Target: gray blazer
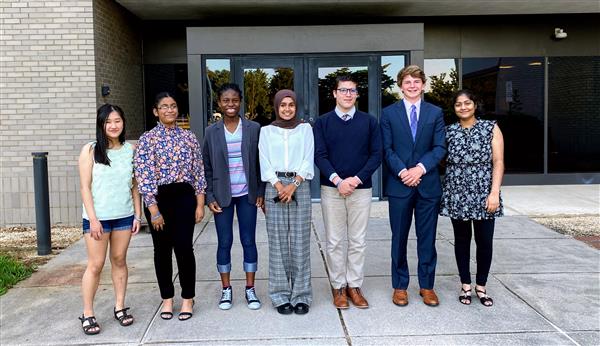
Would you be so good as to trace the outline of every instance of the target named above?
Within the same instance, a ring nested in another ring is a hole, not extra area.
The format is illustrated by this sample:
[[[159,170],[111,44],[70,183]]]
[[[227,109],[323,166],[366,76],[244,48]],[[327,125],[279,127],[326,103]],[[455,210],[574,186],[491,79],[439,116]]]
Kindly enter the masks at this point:
[[[225,138],[225,127],[222,119],[216,123],[206,128],[202,151],[203,157],[205,176],[207,185],[206,190],[206,204],[216,201],[220,207],[228,207],[231,202],[231,194],[230,179],[228,167],[228,157],[227,146]],[[264,197],[265,187],[265,183],[261,181],[258,151],[258,145],[260,130],[260,124],[241,117],[242,125],[242,158],[246,179],[248,186],[248,198],[250,203],[256,203],[257,197]]]

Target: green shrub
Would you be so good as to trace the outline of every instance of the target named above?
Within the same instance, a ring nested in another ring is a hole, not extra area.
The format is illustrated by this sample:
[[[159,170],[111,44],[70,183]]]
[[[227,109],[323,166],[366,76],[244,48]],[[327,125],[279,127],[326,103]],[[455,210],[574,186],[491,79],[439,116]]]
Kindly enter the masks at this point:
[[[9,256],[0,253],[0,296],[4,295],[7,291],[7,290],[20,281],[25,279],[29,277],[34,270],[31,266],[26,265],[23,263]]]

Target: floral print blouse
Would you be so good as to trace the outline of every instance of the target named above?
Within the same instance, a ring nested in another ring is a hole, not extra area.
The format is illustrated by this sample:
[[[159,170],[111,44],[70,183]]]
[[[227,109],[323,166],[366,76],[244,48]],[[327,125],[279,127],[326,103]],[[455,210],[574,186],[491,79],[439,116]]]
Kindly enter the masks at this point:
[[[196,138],[192,132],[178,127],[168,128],[159,122],[152,130],[146,132],[140,137],[134,159],[135,175],[141,193],[147,206],[155,205],[158,192],[158,186],[178,182],[187,182],[194,188],[196,195],[205,193],[206,183],[204,175],[204,170],[200,147]]]

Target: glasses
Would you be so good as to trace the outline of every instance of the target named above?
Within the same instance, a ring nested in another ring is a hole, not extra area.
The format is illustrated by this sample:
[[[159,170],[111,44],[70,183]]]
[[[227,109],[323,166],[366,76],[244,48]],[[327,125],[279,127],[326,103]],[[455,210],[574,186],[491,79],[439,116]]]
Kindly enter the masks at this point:
[[[161,105],[157,107],[158,109],[163,111],[172,110],[177,110],[177,108],[178,108],[176,104],[171,104],[173,105]]]
[[[338,88],[337,91],[343,94],[349,95],[348,94],[352,95],[356,95],[358,92],[358,90],[353,88],[349,89],[350,88]]]

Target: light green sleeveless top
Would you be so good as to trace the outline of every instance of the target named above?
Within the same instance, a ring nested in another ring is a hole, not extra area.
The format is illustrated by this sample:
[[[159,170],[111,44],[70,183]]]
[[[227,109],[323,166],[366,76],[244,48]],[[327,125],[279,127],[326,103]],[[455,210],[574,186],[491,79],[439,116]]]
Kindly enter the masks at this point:
[[[132,216],[134,212],[131,189],[132,188],[133,168],[133,147],[130,143],[126,142],[118,150],[108,149],[107,154],[110,161],[110,166],[94,162],[92,174],[92,193],[94,208],[98,220],[109,220],[122,218]],[[82,215],[84,219],[89,219],[84,206]]]

